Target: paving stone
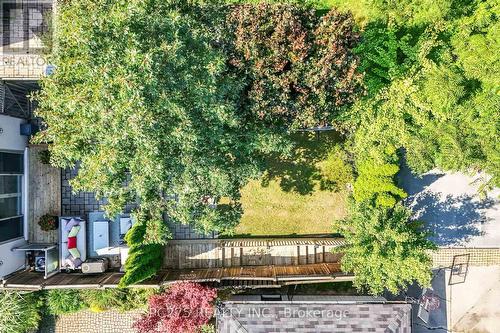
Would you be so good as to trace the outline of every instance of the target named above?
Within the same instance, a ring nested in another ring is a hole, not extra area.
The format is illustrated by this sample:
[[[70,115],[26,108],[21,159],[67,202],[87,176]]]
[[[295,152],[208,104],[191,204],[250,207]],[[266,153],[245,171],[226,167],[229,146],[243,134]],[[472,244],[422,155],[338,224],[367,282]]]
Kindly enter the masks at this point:
[[[136,319],[140,317],[141,311],[137,310],[127,312],[107,311],[96,313],[88,311],[81,311],[73,314],[63,315],[59,316],[53,325],[52,331],[48,329],[42,333],[56,333],[79,332],[84,333],[88,332],[103,333],[132,333],[136,331],[132,328],[132,326]]]
[[[74,215],[79,216],[85,219],[88,219],[88,213],[95,211],[102,211],[103,207],[106,203],[106,199],[97,200],[94,194],[88,192],[72,193],[72,189],[68,182],[77,175],[78,167],[70,170],[68,169],[62,173],[62,187],[61,191],[62,195],[62,214],[68,216]],[[185,225],[174,223],[168,223],[172,233],[173,239],[191,239],[216,238],[218,237],[217,233],[213,232],[206,234],[199,233],[190,225]],[[129,213],[134,208],[134,204],[131,203],[126,205],[124,212]]]

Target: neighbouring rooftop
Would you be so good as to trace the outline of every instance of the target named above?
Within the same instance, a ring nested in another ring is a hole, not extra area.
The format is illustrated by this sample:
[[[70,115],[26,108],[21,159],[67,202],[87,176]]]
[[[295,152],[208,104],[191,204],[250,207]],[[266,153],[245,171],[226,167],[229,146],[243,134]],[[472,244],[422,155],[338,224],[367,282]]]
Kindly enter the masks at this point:
[[[341,332],[346,333],[356,332],[407,333],[411,332],[411,305],[404,303],[391,303],[382,298],[347,296],[293,296],[293,298],[283,295],[277,300],[272,297],[268,299],[260,295],[259,296],[241,297],[223,302],[217,312],[217,333],[245,333],[290,332],[313,333]]]
[[[37,79],[46,72],[48,65],[43,53],[47,53],[51,38],[50,33],[50,24],[53,8],[53,0],[23,0],[21,1],[2,1],[0,8],[0,16],[2,23],[0,26],[0,79]]]

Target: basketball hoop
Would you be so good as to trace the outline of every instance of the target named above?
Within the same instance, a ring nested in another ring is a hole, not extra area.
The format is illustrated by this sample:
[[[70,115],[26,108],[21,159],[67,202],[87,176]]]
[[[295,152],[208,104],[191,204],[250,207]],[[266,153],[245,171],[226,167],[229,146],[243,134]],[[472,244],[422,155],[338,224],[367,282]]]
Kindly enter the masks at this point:
[[[422,295],[419,300],[418,312],[417,314],[418,318],[422,320],[426,324],[429,322],[430,312],[437,310],[440,306],[440,299],[438,295],[436,295],[432,289],[424,289]]]
[[[456,255],[453,257],[453,261],[452,265],[448,284],[451,285],[455,284],[464,283],[466,279],[468,272],[469,265],[470,259],[470,254],[465,254],[461,255]]]
[[[420,301],[423,306],[428,312],[436,310],[440,307],[440,300],[438,296],[433,293],[433,291],[430,291],[430,293],[427,293],[421,296]]]

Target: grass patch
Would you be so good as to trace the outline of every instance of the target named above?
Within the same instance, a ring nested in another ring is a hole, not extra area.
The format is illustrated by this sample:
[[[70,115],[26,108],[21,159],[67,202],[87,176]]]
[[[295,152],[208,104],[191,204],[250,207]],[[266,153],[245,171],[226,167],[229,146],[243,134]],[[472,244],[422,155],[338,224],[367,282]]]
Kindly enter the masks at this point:
[[[339,140],[338,134],[332,132],[324,132],[317,136],[312,133],[301,133],[293,136],[296,146],[291,156],[287,158],[273,157],[267,161],[267,169],[261,179],[252,181],[242,189],[242,201],[244,212],[241,222],[236,228],[235,232],[237,236],[292,235],[299,235],[332,233],[332,220],[345,218],[347,193],[341,192],[336,193],[324,188],[322,184],[324,164],[328,154]]]

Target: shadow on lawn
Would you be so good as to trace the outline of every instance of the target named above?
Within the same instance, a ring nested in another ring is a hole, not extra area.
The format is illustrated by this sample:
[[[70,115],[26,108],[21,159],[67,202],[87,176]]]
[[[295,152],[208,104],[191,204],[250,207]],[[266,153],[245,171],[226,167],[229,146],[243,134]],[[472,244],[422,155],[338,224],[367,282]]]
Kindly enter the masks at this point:
[[[268,186],[270,181],[274,180],[278,180],[282,190],[286,192],[294,192],[303,195],[308,195],[313,193],[316,185],[322,178],[321,171],[316,164],[325,159],[330,151],[336,143],[340,142],[340,138],[339,134],[332,131],[317,133],[297,133],[291,138],[296,143],[291,155],[285,158],[277,156],[270,156],[266,163],[266,171],[262,180],[262,187]]]

